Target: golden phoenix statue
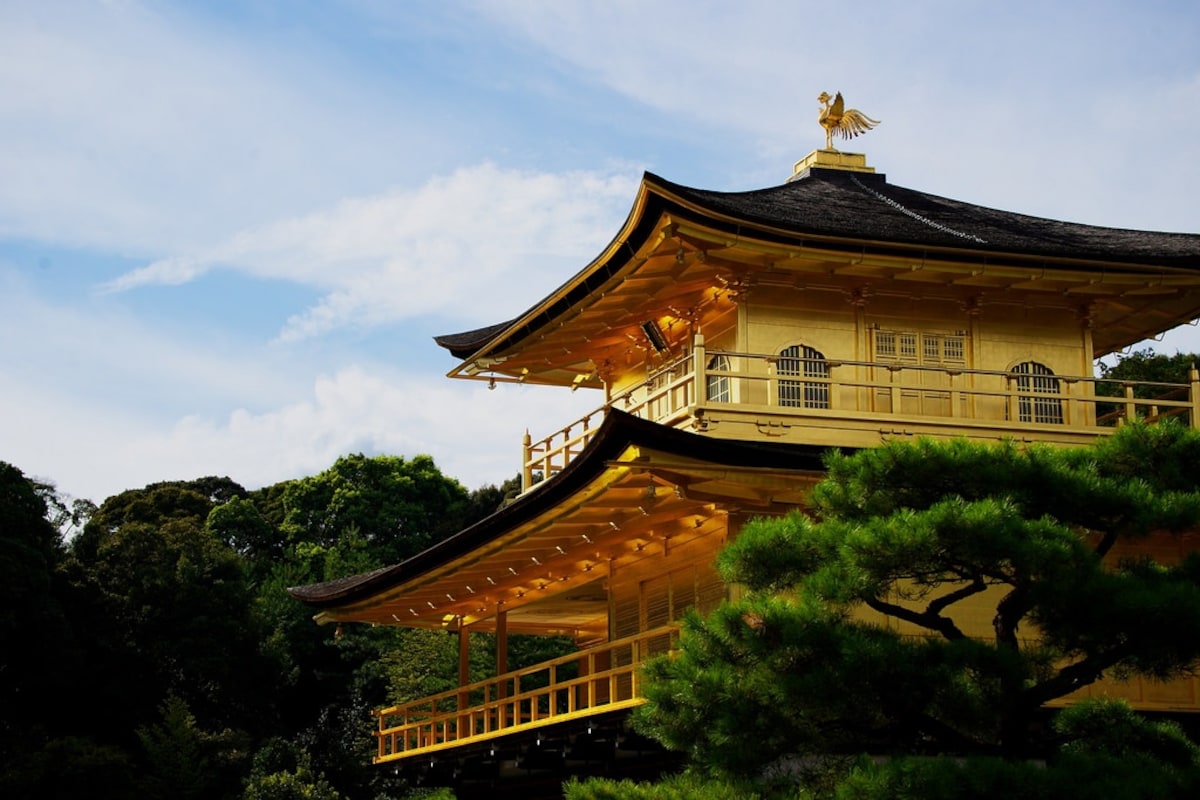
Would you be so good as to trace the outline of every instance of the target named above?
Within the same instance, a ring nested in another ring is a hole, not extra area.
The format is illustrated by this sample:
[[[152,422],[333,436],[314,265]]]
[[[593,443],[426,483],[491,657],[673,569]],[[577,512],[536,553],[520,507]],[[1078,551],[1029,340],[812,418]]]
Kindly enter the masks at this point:
[[[826,132],[826,150],[833,150],[832,140],[835,133],[844,139],[850,139],[875,127],[881,121],[872,119],[856,109],[846,109],[841,93],[837,92],[835,97],[831,97],[827,92],[822,92],[817,100],[823,104],[818,120]]]

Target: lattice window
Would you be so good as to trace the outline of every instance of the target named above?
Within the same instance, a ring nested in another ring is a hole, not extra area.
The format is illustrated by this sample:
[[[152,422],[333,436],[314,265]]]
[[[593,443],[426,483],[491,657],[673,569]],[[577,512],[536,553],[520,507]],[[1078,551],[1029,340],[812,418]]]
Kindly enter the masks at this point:
[[[961,335],[947,335],[942,338],[942,358],[945,363],[952,363],[961,364],[965,363],[965,336]]]
[[[894,361],[932,365],[961,365],[965,363],[966,337],[962,334],[923,333],[895,331],[876,330],[874,334],[875,358],[881,361]]]
[[[1048,367],[1037,362],[1028,361],[1018,365],[1012,370],[1016,377],[1018,396],[1018,413],[1019,421],[1050,424],[1064,424],[1064,418],[1061,398],[1057,396],[1060,392],[1060,381]],[[1038,395],[1057,395],[1052,397]]]
[[[877,330],[875,333],[875,349],[876,357],[882,360],[893,360],[897,358],[898,353],[895,332],[889,331],[881,331]]]
[[[826,409],[830,407],[829,376],[829,367],[823,354],[811,347],[799,345],[793,345],[783,350],[777,362],[777,374],[779,378],[779,404],[782,406]],[[793,376],[819,380],[793,380]]]
[[[732,402],[732,397],[730,377],[726,375],[708,375],[707,380],[707,400],[714,402]],[[730,365],[728,357],[721,355],[716,355],[710,359],[707,365],[708,370],[720,372],[730,372]]]

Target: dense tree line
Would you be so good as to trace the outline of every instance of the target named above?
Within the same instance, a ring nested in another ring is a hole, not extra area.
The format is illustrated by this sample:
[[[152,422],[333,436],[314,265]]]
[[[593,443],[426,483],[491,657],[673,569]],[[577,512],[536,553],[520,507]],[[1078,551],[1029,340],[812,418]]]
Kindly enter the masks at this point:
[[[345,456],[321,474],[249,491],[226,477],[164,482],[120,493],[99,504],[63,502],[51,487],[31,481],[15,466],[0,463],[0,796],[38,798],[90,794],[118,798],[271,798],[403,797],[414,789],[391,773],[370,767],[372,708],[440,689],[458,673],[452,637],[423,631],[347,626],[341,638],[311,622],[311,612],[286,594],[286,587],[335,579],[405,559],[496,509],[514,485],[490,486],[471,493],[439,471],[431,458]],[[481,642],[481,664],[489,647]]]

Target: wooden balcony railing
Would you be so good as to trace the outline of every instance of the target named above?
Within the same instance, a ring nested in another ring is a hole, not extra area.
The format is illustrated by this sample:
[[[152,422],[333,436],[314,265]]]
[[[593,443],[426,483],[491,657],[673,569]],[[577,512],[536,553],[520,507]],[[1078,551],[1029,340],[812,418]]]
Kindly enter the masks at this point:
[[[642,704],[639,668],[648,657],[672,650],[679,634],[675,626],[666,626],[485,680],[413,702],[379,710],[378,751],[374,761],[380,763],[438,751],[562,722]]]
[[[706,350],[699,338],[691,353],[667,363],[642,382],[620,389],[605,406],[537,441],[525,435],[522,472],[525,490],[562,470],[587,444],[610,407],[664,424],[704,430],[700,419],[719,413],[759,424],[761,429],[777,426],[823,425],[853,432],[834,444],[862,447],[868,435],[901,426],[908,433],[945,435],[956,425],[977,438],[1015,437],[1060,442],[1066,434],[1078,439],[1109,434],[1114,428],[1135,419],[1153,422],[1173,416],[1200,428],[1200,378],[1194,368],[1187,383],[1118,382],[1090,376],[1050,375],[971,369],[953,365],[929,366],[893,361],[856,361],[800,358]]]

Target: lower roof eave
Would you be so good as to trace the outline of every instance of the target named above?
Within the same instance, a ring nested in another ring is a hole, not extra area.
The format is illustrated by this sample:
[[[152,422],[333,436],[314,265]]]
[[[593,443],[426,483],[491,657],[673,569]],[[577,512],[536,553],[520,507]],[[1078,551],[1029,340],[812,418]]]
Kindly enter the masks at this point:
[[[822,475],[824,447],[716,439],[643,420],[612,409],[588,445],[567,467],[537,490],[523,495],[510,505],[402,563],[333,581],[288,589],[293,596],[318,610],[318,622],[367,621],[366,611],[387,596],[393,599],[407,587],[433,580],[504,550],[505,546],[558,525],[579,525],[589,502],[599,507],[612,502],[630,503],[629,490],[635,480],[678,487],[659,509],[666,514],[699,513],[704,505],[723,501],[766,511],[796,504],[804,490]],[[393,624],[419,624],[419,619],[395,619]],[[415,608],[407,610],[414,617],[422,616]]]

